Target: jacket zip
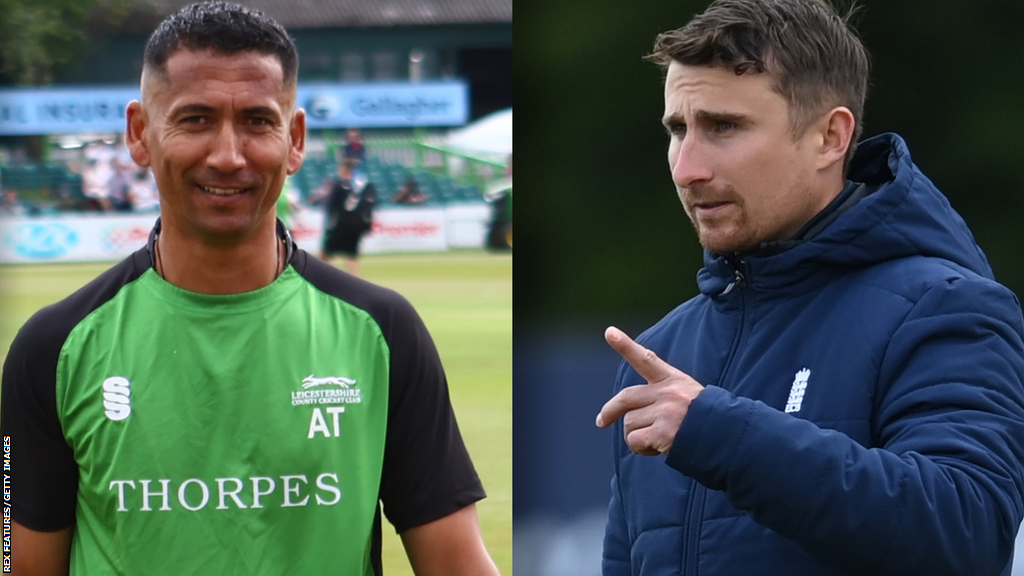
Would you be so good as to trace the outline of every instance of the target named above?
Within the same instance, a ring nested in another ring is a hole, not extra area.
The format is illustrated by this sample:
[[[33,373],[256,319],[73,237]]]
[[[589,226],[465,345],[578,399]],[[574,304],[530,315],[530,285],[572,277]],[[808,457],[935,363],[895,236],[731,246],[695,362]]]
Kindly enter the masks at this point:
[[[687,521],[687,529],[684,539],[683,559],[681,574],[685,576],[697,576],[698,558],[698,552],[701,536],[701,532],[707,487],[691,479],[691,487],[686,507]]]
[[[682,558],[681,576],[698,576],[699,549],[707,491],[707,487],[691,479],[691,488],[688,496],[686,509],[687,527]],[[743,340],[747,315],[746,296],[743,290],[747,285],[747,279],[748,275],[744,274],[745,261],[729,257],[728,262],[734,267],[734,279],[721,294],[724,295],[739,287],[740,309],[739,326],[718,385],[724,387],[730,374],[741,341]]]
[[[746,279],[741,269],[745,263],[741,260],[734,262],[731,258],[727,260],[734,265],[734,278],[732,282],[728,284],[721,294],[723,296],[727,294],[737,287],[742,287],[746,286]]]

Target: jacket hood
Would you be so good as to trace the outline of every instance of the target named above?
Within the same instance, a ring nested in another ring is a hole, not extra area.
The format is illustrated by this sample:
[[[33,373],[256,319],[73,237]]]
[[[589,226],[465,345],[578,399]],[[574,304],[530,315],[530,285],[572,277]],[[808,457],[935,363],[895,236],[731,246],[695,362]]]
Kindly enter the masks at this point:
[[[990,265],[963,219],[952,207],[947,199],[913,162],[906,144],[900,136],[888,132],[859,143],[848,172],[849,180],[866,184],[872,191],[840,215],[818,234],[780,253],[768,256],[744,255],[728,256],[705,253],[705,267],[698,273],[698,283],[703,294],[720,295],[734,279],[737,259],[751,275],[756,287],[769,288],[795,284],[823,268],[857,268],[912,256],[934,257],[952,262],[987,278],[993,277]]]

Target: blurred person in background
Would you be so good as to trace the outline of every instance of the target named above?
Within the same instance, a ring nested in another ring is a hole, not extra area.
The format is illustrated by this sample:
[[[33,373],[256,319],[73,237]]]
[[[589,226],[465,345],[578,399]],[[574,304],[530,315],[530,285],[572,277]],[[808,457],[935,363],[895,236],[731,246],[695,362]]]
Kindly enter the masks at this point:
[[[612,398],[600,409],[597,426],[613,426],[615,463],[602,563],[605,575],[701,574],[898,575],[1007,575],[1024,509],[1024,325],[1018,299],[998,282],[968,227],[944,196],[914,164],[904,140],[889,132],[858,143],[868,80],[868,55],[848,23],[824,0],[717,0],[682,28],[659,35],[651,59],[665,69],[663,123],[668,133],[668,163],[676,191],[706,253],[697,281],[701,292],[634,340],[612,326],[604,337],[623,357]]]
[[[359,259],[360,244],[363,238],[372,228],[373,214],[377,200],[377,192],[374,184],[369,182],[364,172],[357,170],[358,163],[355,159],[346,157],[338,166],[338,175],[332,183],[325,205],[325,221],[320,258],[326,262],[335,257],[341,257],[348,272],[355,276],[360,276]]]
[[[300,250],[275,217],[275,205],[286,177],[300,169],[305,149],[305,113],[295,107],[298,56],[284,28],[261,12],[221,1],[189,5],[164,20],[146,43],[140,100],[127,106],[128,144],[134,161],[153,170],[161,198],[160,215],[148,244],[66,299],[36,313],[17,334],[3,369],[0,432],[20,455],[11,472],[13,571],[21,576],[71,574],[381,574],[382,513],[400,535],[413,570],[422,575],[491,576],[498,573],[482,541],[475,503],[485,495],[454,418],[444,370],[426,326],[406,299],[392,291],[340,272]]]
[[[129,186],[129,196],[131,200],[132,207],[134,211],[143,213],[159,211],[159,195],[154,177],[152,171],[147,167],[142,167],[136,166],[134,171],[131,175]]]
[[[425,202],[427,200],[426,196],[422,193],[416,180],[410,176],[402,184],[392,197],[391,202],[397,204],[416,204]]]
[[[108,183],[110,210],[117,212],[129,212],[134,211],[131,192],[132,179],[136,174],[138,167],[130,158],[126,160],[119,156],[113,156],[110,161],[111,167],[111,174]]]
[[[357,128],[348,128],[346,136],[346,142],[343,149],[343,160],[351,159],[355,161],[355,166],[360,166],[365,163],[366,157],[366,149],[362,137],[361,131]]]
[[[19,199],[17,190],[12,188],[6,189],[0,188],[0,214],[12,216],[22,216],[27,215],[29,211],[23,201]]]
[[[114,173],[111,164],[111,156],[105,153],[106,146],[101,143],[87,145],[85,161],[81,169],[83,194],[88,200],[89,209],[97,211],[112,211],[110,183]]]

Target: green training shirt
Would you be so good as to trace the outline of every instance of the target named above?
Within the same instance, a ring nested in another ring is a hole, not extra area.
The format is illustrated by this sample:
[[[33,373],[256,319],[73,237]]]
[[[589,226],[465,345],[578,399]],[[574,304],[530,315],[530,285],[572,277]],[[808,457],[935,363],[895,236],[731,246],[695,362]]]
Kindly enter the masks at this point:
[[[462,441],[450,405],[443,370],[427,331],[407,301],[395,293],[347,275],[297,249],[280,277],[265,288],[244,294],[217,296],[190,293],[165,282],[153,269],[149,251],[144,248],[67,299],[38,313],[20,332],[4,366],[1,428],[12,440],[14,519],[33,530],[55,530],[74,525],[71,574],[380,574],[380,500],[389,519],[399,531],[436,520],[484,496]]]

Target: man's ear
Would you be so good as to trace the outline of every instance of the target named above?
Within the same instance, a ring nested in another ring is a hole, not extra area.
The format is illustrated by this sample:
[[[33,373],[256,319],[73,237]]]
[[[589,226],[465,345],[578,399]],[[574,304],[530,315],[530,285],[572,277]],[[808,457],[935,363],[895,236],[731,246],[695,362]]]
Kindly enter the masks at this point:
[[[842,105],[834,108],[824,115],[817,126],[821,136],[818,154],[818,169],[824,169],[838,162],[842,167],[848,150],[851,145],[856,123],[855,119],[851,111]]]
[[[301,108],[297,108],[292,117],[289,129],[290,141],[290,145],[289,156],[287,166],[287,174],[291,175],[297,172],[303,163],[306,139],[306,130],[305,111]]]
[[[139,166],[146,167],[151,166],[151,161],[145,138],[148,127],[148,119],[141,103],[137,100],[132,100],[126,108],[126,122],[125,143],[133,159]]]

